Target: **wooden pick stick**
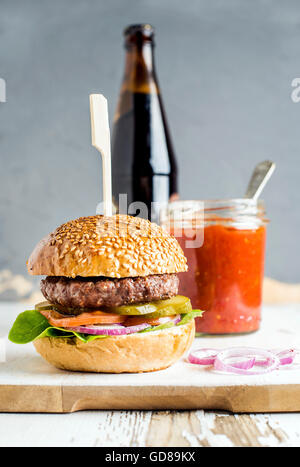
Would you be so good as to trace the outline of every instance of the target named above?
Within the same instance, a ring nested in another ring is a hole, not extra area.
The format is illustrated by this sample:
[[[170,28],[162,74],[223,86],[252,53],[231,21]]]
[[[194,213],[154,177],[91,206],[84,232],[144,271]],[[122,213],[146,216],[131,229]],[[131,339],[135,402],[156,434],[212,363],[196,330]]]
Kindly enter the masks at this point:
[[[90,94],[90,101],[91,125],[92,140],[92,144],[100,153],[102,157],[103,177],[103,191],[104,213],[105,216],[112,216],[112,194],[111,171],[111,153],[110,136],[107,100],[102,94]]]

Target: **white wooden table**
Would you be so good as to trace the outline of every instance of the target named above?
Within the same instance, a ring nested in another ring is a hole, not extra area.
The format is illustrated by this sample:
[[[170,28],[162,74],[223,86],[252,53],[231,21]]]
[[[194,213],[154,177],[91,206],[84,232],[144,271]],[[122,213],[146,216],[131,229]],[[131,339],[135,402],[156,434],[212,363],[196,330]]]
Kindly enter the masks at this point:
[[[118,446],[123,447],[134,446],[144,446],[155,447],[168,446],[172,447],[201,446],[300,446],[300,413],[235,415],[224,413],[196,410],[176,412],[124,411],[87,411],[68,414],[0,414],[0,446]],[[24,310],[24,304],[2,303],[0,305],[0,336],[4,336],[13,320],[18,313]],[[282,330],[288,332],[294,325],[285,320],[285,310],[293,305],[281,305],[280,309],[282,313]],[[270,316],[273,308],[269,306],[264,312]],[[300,305],[295,305],[296,310],[300,312]],[[215,338],[216,348],[220,338]],[[278,317],[278,306],[274,308]],[[212,346],[210,337],[208,346]]]

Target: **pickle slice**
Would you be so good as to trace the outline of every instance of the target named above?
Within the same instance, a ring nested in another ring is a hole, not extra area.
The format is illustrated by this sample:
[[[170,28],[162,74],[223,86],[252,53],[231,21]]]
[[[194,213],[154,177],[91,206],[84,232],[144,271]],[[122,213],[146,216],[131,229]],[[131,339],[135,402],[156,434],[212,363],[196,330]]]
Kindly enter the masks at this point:
[[[188,303],[187,303],[182,306],[170,306],[163,308],[160,309],[152,313],[142,316],[146,319],[151,319],[163,317],[176,315],[181,314],[186,314],[193,310],[190,302]]]
[[[35,305],[35,309],[38,310],[46,310],[53,309],[53,305],[50,302],[46,301],[42,301],[44,302],[39,302],[39,303]]]
[[[122,315],[142,315],[149,314],[156,311],[156,307],[153,302],[148,302],[150,303],[142,303],[138,304],[126,305],[111,307],[108,308],[104,311],[116,313]]]
[[[81,308],[70,308],[52,304],[48,301],[43,301],[35,305],[35,309],[39,311],[40,310],[53,310],[58,312],[61,314],[66,314],[70,316],[75,316],[80,314],[84,312],[101,311],[101,309],[97,309]]]
[[[127,305],[116,307],[111,307],[106,310],[122,315],[141,315],[153,318],[173,315],[187,313],[192,310],[190,299],[180,295],[173,297],[173,298],[146,303]]]

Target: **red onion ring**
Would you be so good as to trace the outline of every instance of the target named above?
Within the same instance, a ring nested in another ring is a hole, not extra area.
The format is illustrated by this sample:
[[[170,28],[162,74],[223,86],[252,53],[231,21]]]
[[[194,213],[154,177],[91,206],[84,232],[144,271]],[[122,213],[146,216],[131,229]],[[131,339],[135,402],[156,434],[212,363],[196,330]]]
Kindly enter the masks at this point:
[[[82,326],[67,328],[72,331],[84,334],[95,335],[105,335],[110,336],[125,335],[138,332],[150,327],[152,326],[146,322],[141,324],[132,326],[126,326],[116,324],[114,325],[98,325]],[[173,321],[175,325],[181,321],[181,316],[177,314]]]
[[[239,374],[251,375],[267,373],[285,365],[293,363],[295,356],[300,353],[297,349],[277,350],[265,350],[257,348],[240,347],[238,348],[232,348],[221,350],[212,349],[208,348],[198,349],[189,354],[188,359],[190,363],[202,365],[214,365],[214,369],[218,371],[222,371]],[[251,370],[255,366],[265,367],[259,370]],[[244,358],[240,361],[231,361],[236,358]]]
[[[284,350],[277,353],[275,354],[279,357],[280,361],[280,365],[288,365],[292,364],[297,354],[299,354],[299,352],[295,349],[286,349],[288,350]]]
[[[269,351],[278,356],[280,361],[280,365],[282,366],[287,365],[291,365],[294,361],[295,357],[300,354],[299,350],[295,349],[286,349],[282,350],[274,349]],[[267,360],[259,360],[261,361],[256,361],[256,365],[259,366],[265,366],[269,363],[268,362]]]
[[[220,350],[213,349],[209,348],[201,348],[203,349],[198,349],[188,355],[188,361],[193,364],[206,365],[213,365],[216,357],[218,353]]]
[[[181,315],[175,315],[177,316],[173,319],[174,325],[178,324],[181,320]]]
[[[241,375],[255,375],[264,374],[272,371],[276,369],[280,366],[280,360],[278,356],[266,350],[255,348],[239,347],[241,348],[232,348],[219,352],[215,360],[214,365],[214,369],[218,371],[225,372],[233,373]],[[256,356],[263,356],[268,363],[263,370],[259,371],[255,370],[252,371],[252,367],[254,366],[256,360]],[[237,358],[239,357],[248,357],[250,366],[244,365],[237,367],[235,363],[231,363],[227,361],[233,358]]]
[[[152,326],[147,323],[142,323],[142,324],[134,326],[130,326],[125,328],[126,330],[126,334],[129,334],[141,331]]]
[[[188,359],[189,362],[195,364],[204,365],[202,366],[214,365],[217,355],[223,350],[218,350],[209,348],[207,349],[199,349],[189,354]],[[242,361],[235,362],[231,364],[233,367],[242,369],[246,370],[252,368],[255,363],[255,358],[249,358]],[[194,354],[199,353],[204,355],[202,356],[198,356]]]
[[[106,335],[111,336],[124,335],[133,333],[138,332],[147,328],[151,325],[144,323],[139,325],[126,327],[119,325],[100,326],[102,325],[80,326],[68,329],[76,332],[84,334],[97,335]]]

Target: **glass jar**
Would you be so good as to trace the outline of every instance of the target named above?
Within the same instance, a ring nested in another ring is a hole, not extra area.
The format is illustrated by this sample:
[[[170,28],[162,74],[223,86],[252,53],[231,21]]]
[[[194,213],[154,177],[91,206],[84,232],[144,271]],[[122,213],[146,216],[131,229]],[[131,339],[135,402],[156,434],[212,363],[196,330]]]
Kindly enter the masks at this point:
[[[205,311],[203,317],[196,319],[196,330],[201,333],[216,334],[226,334],[247,333],[255,331],[259,328],[261,317],[262,290],[264,271],[266,225],[268,221],[265,217],[264,202],[247,199],[229,199],[231,200],[176,201],[169,204],[161,213],[161,225],[177,238],[183,249],[188,261],[188,273],[179,273],[180,281],[180,294],[190,297],[194,309],[200,309]]]

